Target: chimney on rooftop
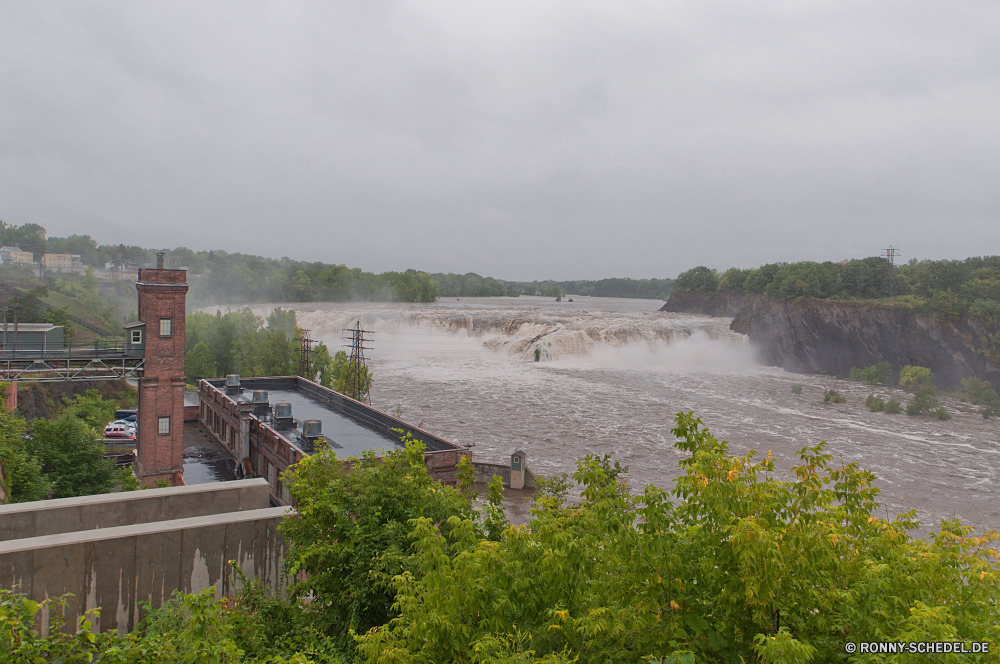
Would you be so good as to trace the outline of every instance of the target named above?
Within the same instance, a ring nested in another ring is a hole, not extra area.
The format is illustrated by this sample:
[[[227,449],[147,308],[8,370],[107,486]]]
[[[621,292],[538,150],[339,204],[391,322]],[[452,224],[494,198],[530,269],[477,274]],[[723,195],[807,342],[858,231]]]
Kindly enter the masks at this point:
[[[165,252],[159,252],[155,255],[157,255],[157,269],[161,270],[165,268]]]

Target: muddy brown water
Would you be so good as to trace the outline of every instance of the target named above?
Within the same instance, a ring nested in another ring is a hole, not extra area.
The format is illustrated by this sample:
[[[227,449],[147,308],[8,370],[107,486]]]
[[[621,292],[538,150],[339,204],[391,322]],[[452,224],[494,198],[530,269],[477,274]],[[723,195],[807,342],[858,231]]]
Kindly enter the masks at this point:
[[[297,311],[299,324],[334,350],[344,345],[343,330],[358,321],[372,333],[368,361],[374,372],[373,405],[463,445],[472,445],[478,459],[503,462],[514,449],[525,449],[534,473],[573,472],[575,462],[587,454],[609,454],[630,467],[628,482],[638,490],[647,483],[670,489],[682,457],[669,431],[677,411],[695,411],[716,436],[728,441],[733,454],[772,450],[779,468],[787,472],[800,448],[827,440],[829,453],[875,471],[888,514],[916,509],[927,533],[944,517],[956,516],[978,528],[1000,529],[996,484],[1000,471],[1000,423],[981,419],[970,406],[942,397],[954,417],[950,421],[869,412],[862,401],[873,389],[860,383],[823,376],[792,374],[756,363],[745,337],[728,330],[729,320],[657,311],[661,301],[576,297],[572,303],[537,297],[443,299],[431,304],[279,303]],[[825,404],[822,394],[833,387],[847,398],[846,404]],[[882,398],[909,398],[901,389],[877,388]],[[277,304],[252,306],[263,317]],[[794,385],[802,385],[800,397],[791,392]],[[537,347],[542,361],[533,361]]]

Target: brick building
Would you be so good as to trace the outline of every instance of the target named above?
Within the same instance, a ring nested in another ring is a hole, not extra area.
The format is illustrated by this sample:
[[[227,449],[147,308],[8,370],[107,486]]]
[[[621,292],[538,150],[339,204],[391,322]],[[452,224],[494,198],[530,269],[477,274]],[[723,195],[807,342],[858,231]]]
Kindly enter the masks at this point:
[[[139,384],[139,397],[136,472],[145,485],[152,485],[165,479],[173,485],[183,484],[183,416],[185,379],[184,360],[185,305],[187,289],[186,270],[164,270],[161,258],[156,269],[141,269],[137,283],[138,299],[138,322],[128,326],[128,340],[134,343],[138,337],[144,352],[144,372]]]

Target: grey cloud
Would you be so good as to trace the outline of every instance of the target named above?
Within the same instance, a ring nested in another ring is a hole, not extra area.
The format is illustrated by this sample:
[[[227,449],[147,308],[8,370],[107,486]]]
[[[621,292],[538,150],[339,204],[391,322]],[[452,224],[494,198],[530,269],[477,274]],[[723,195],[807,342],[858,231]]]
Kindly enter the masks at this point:
[[[43,223],[53,234],[90,233],[103,242],[210,248],[347,263],[369,269],[473,270],[506,278],[670,277],[695,264],[751,266],[774,260],[822,260],[871,255],[888,242],[904,248],[905,257],[953,257],[999,252],[997,103],[1000,99],[1000,7],[991,3],[563,2],[406,2],[6,3],[0,19],[0,217],[9,223]]]

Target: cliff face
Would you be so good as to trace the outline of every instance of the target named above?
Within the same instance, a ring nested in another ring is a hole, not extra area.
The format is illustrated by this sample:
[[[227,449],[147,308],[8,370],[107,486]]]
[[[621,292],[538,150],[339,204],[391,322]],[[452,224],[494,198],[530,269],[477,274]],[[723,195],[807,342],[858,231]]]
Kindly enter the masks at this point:
[[[788,302],[759,295],[749,295],[731,325],[731,329],[748,336],[752,347],[762,362],[800,373],[827,373],[848,375],[852,367],[867,367],[882,361],[888,361],[897,372],[904,364],[930,367],[940,387],[959,386],[961,378],[974,375],[987,380],[1000,390],[1000,368],[975,351],[981,348],[983,330],[965,320],[952,321],[938,315],[922,316],[905,310],[823,301]]]
[[[704,293],[674,290],[667,302],[659,311],[701,314],[716,317],[734,318],[739,312],[744,301],[745,295],[736,293],[718,292],[708,294]]]

